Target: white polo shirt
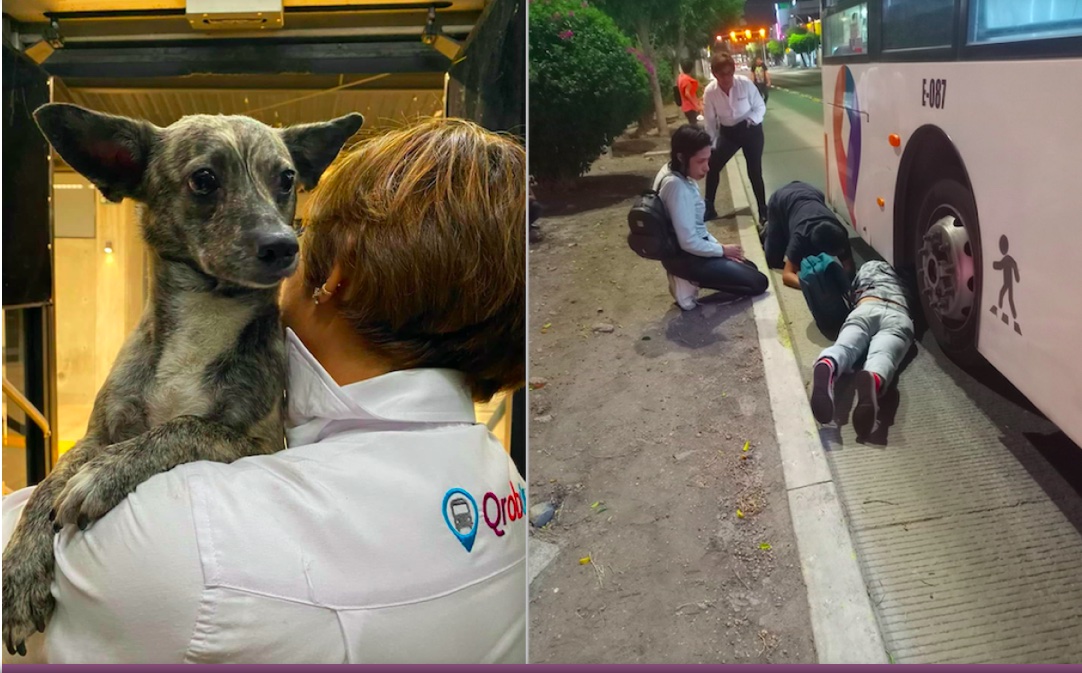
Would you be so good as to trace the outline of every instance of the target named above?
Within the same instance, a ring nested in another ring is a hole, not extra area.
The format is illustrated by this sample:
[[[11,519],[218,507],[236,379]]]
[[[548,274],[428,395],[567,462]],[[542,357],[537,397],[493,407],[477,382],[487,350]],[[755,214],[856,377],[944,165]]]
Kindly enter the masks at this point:
[[[526,659],[526,485],[499,442],[475,420],[473,404],[461,374],[448,370],[424,369],[396,372],[339,388],[293,333],[289,332],[289,449],[274,455],[245,458],[228,465],[204,461],[180,466],[145,482],[114,510],[83,533],[69,526],[56,538],[56,612],[45,633],[30,638],[28,658],[4,656],[4,662],[97,663],[294,663],[481,662],[524,663]],[[22,489],[3,502],[4,545],[32,489]]]
[[[753,82],[745,76],[735,74],[732,88],[727,95],[714,78],[706,86],[703,99],[705,128],[712,140],[716,142],[719,132],[719,126],[731,127],[749,120],[754,124],[762,124],[766,108],[761,95]]]

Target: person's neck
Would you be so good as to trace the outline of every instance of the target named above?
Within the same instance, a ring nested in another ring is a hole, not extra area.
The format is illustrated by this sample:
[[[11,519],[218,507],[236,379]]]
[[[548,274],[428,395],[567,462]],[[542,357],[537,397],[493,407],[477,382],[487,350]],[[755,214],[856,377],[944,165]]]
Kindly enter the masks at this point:
[[[338,385],[344,386],[392,372],[398,369],[392,361],[379,353],[356,334],[352,327],[342,320],[337,319],[306,334],[297,334],[305,346]]]

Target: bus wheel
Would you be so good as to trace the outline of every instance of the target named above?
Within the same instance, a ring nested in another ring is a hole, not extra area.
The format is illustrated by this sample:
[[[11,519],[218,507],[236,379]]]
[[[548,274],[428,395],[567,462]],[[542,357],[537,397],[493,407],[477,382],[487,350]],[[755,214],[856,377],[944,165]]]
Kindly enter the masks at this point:
[[[982,361],[976,347],[981,285],[981,252],[978,220],[974,197],[967,187],[954,179],[944,179],[933,184],[926,192],[920,208],[915,230],[916,267],[917,286],[921,304],[929,327],[939,344],[947,354],[961,364],[972,365]]]

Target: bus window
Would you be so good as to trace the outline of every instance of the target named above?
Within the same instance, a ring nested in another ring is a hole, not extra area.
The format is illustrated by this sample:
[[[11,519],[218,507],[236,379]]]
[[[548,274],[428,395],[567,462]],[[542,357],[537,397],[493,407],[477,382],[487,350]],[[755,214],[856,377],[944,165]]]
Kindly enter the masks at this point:
[[[969,33],[969,44],[1024,41],[1039,38],[1082,36],[1082,2],[1066,2],[1054,0],[970,0]]]
[[[827,16],[824,22],[823,29],[824,36],[823,49],[824,56],[843,56],[865,54],[867,50],[868,27],[867,22],[867,3],[861,3]]]
[[[886,0],[883,5],[882,26],[883,50],[896,50],[950,46],[953,41],[955,0]]]

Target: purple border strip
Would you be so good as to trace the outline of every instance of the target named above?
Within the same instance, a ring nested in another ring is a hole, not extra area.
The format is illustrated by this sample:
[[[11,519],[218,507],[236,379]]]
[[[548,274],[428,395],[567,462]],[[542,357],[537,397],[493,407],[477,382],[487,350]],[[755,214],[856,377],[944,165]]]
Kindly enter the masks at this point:
[[[614,664],[584,665],[528,664],[532,670],[587,671],[602,669],[611,671],[625,669],[634,670],[639,673],[659,673],[677,668],[694,668],[698,671],[733,670],[737,665],[628,665]],[[950,665],[951,671],[991,671],[997,673],[1063,673],[1067,671],[1082,671],[1082,664],[1056,665],[1047,664],[1009,665],[1002,664],[986,665]],[[367,671],[394,671],[398,673],[412,671],[431,670],[472,672],[478,670],[477,665],[372,665],[348,664],[343,666],[362,668]],[[273,671],[277,672],[310,671],[313,665],[299,664],[277,665],[251,665],[220,664],[203,666],[198,669],[219,668],[239,673],[251,671]],[[739,665],[740,671],[770,673],[780,673],[786,671],[812,673],[821,673],[824,669],[816,664]],[[145,670],[163,673],[169,671],[192,671],[188,664],[170,664],[166,665],[130,665],[123,667],[129,671]],[[5,670],[18,671],[40,671],[46,668],[67,668],[60,665],[45,665],[9,664]],[[83,665],[82,671],[116,671],[117,665]],[[906,671],[942,670],[944,665],[908,665]],[[484,671],[516,670],[525,665],[494,665],[485,667]],[[855,672],[880,667],[866,664],[845,666],[846,672]]]

